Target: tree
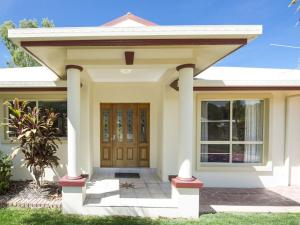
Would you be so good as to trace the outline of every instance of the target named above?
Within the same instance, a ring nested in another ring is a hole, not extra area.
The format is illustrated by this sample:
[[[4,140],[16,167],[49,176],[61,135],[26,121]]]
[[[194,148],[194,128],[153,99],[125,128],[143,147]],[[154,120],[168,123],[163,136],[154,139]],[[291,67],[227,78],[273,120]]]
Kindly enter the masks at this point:
[[[36,107],[32,108],[28,106],[28,102],[19,100],[14,98],[13,102],[7,102],[3,103],[9,108],[9,117],[4,125],[8,127],[7,133],[12,137],[12,142],[16,144],[10,158],[14,158],[20,150],[24,156],[24,163],[23,165],[30,169],[34,176],[37,185],[40,187],[41,185],[42,178],[47,167],[53,168],[58,166],[59,159],[56,154],[58,150],[58,146],[57,142],[60,142],[59,135],[59,129],[54,126],[55,121],[57,120],[58,114],[47,109],[42,112]]]
[[[300,9],[300,5],[297,3],[299,3],[299,0],[291,0],[289,4],[289,7],[294,6],[296,6],[298,4],[297,8],[296,10],[298,13]],[[297,24],[299,23],[300,19],[299,17],[299,20]]]
[[[0,28],[1,36],[2,41],[8,50],[12,58],[8,61],[6,63],[8,67],[23,67],[40,66],[40,64],[27,53],[16,45],[10,40],[8,38],[8,29],[15,29],[16,25],[11,21],[7,21],[2,24]],[[38,21],[35,19],[24,19],[20,21],[19,22],[19,28],[38,28],[39,26]],[[44,18],[41,23],[41,27],[47,28],[52,27],[54,27],[54,22],[46,18]]]
[[[288,5],[291,6],[296,5],[298,2],[298,0],[291,0],[290,4]]]

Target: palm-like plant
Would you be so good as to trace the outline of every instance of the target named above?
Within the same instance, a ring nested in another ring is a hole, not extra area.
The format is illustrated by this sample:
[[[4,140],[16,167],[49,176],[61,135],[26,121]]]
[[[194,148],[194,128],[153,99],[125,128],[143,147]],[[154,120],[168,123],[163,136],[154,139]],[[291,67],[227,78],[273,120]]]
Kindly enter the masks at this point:
[[[30,169],[34,176],[37,185],[40,187],[42,178],[44,176],[45,168],[49,167],[52,168],[57,167],[59,163],[59,159],[56,155],[58,148],[57,142],[61,142],[58,136],[60,130],[54,126],[54,122],[56,121],[58,114],[50,111],[46,109],[42,114],[37,107],[32,108],[28,107],[28,102],[19,100],[14,98],[13,102],[7,102],[3,103],[8,107],[10,113],[5,124],[9,128],[7,132],[12,137],[11,141],[17,145],[13,148],[12,158],[20,151],[24,154],[24,163],[23,165]]]

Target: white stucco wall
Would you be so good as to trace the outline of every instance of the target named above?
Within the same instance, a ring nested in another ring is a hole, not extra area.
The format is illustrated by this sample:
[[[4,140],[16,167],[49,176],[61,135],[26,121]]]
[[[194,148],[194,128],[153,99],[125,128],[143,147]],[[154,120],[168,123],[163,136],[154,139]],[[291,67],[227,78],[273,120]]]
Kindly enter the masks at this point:
[[[300,172],[300,153],[299,149],[300,143],[298,136],[300,129],[300,96],[288,97],[299,94],[296,92],[272,91],[274,92],[223,92],[219,93],[203,92],[194,94],[194,142],[193,175],[201,179],[206,186],[225,187],[263,187],[283,185],[300,185]],[[81,135],[80,168],[82,173],[92,174],[93,168],[100,167],[100,103],[150,103],[150,168],[157,168],[158,175],[164,180],[168,180],[168,175],[177,175],[178,129],[178,92],[163,83],[129,83],[125,84],[117,83],[94,83],[88,80],[83,80],[83,85],[81,89]],[[197,106],[200,99],[205,97],[209,98],[213,96],[218,97],[259,97],[268,99],[269,104],[267,122],[264,128],[268,129],[268,134],[265,138],[266,142],[267,159],[264,165],[260,166],[197,166],[197,116],[199,112]],[[0,105],[6,99],[17,97],[27,99],[50,99],[57,100],[66,99],[66,93],[42,93],[1,93],[0,98]],[[57,171],[60,177],[66,174],[67,162],[67,141],[63,140],[58,153],[61,160]],[[13,179],[31,179],[30,174],[26,168],[20,168],[20,157],[16,157]],[[1,129],[1,138],[0,149],[8,154],[13,146],[3,139],[3,129]],[[46,179],[57,179],[51,170],[47,170]],[[3,122],[3,107],[0,108],[0,118]]]
[[[273,186],[288,185],[288,168],[286,164],[285,150],[286,146],[293,152],[293,161],[291,162],[292,168],[292,174],[295,183],[299,182],[299,175],[297,176],[300,166],[300,161],[297,159],[300,158],[299,143],[298,135],[300,130],[299,120],[296,115],[300,115],[300,99],[294,99],[289,101],[290,111],[286,118],[286,96],[291,94],[284,92],[272,92],[250,92],[246,93],[238,92],[225,92],[221,93],[203,92],[195,94],[195,114],[194,118],[195,124],[194,145],[193,174],[204,182],[205,186],[220,187],[268,187]],[[197,165],[197,138],[198,136],[196,126],[197,116],[200,112],[197,108],[197,102],[203,97],[211,98],[214,94],[216,98],[222,99],[227,97],[232,98],[243,98],[242,96],[249,98],[263,98],[268,99],[269,105],[267,111],[265,129],[269,129],[265,137],[266,157],[265,164],[258,166],[239,166],[235,165],[221,166],[211,165],[207,166]],[[163,126],[162,165],[162,179],[167,180],[169,175],[173,175],[178,173],[177,168],[177,145],[178,125],[177,120],[178,99],[176,91],[166,86],[163,93]],[[285,122],[287,118],[292,121],[289,130],[293,134],[286,142],[285,137]]]
[[[289,174],[288,179],[288,183],[291,185],[300,185],[300,96],[298,95],[288,97],[286,102],[287,104],[287,111],[288,116],[286,122],[286,150],[285,154],[286,158],[286,165]]]

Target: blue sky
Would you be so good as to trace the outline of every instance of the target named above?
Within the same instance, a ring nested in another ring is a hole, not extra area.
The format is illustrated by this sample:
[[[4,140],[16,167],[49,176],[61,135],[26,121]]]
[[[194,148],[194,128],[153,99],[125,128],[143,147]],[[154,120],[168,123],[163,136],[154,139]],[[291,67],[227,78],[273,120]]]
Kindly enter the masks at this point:
[[[13,20],[16,24],[20,20],[26,18],[35,18],[39,20],[46,17],[54,21],[55,25],[59,27],[78,26],[97,26],[109,21],[124,14],[129,11],[139,16],[152,21],[161,25],[184,25],[197,24],[201,25],[226,24],[262,24],[264,28],[264,34],[253,42],[223,60],[216,65],[221,66],[269,67],[282,68],[300,68],[300,48],[287,48],[271,46],[272,43],[285,45],[300,46],[300,26],[296,27],[295,25],[298,18],[294,8],[287,8],[289,0],[189,0],[187,1],[179,0],[75,0],[1,0],[0,15],[0,24],[7,20]],[[0,67],[5,67],[5,61],[9,56],[4,46],[0,44]]]

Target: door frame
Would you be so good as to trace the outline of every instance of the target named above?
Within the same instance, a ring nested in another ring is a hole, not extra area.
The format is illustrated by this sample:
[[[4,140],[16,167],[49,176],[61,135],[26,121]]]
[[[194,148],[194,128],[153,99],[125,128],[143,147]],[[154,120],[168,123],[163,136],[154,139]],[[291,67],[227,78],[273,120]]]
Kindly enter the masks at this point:
[[[100,113],[99,117],[100,127],[99,125],[100,133],[99,131],[100,137],[100,168],[135,168],[126,166],[122,167],[114,167],[114,160],[115,156],[114,155],[113,130],[114,124],[113,126],[114,121],[113,108],[114,105],[128,105],[137,104],[137,121],[136,125],[137,133],[137,151],[138,163],[137,167],[144,168],[150,168],[150,133],[151,129],[150,124],[150,111],[151,113],[150,103],[129,102],[125,102],[117,103],[119,102],[110,103],[106,103],[102,102],[104,103],[99,103]],[[140,112],[145,108],[147,113],[146,118],[146,127],[147,125],[146,135],[147,143],[140,143]],[[103,109],[109,110],[110,114],[108,121],[110,125],[109,126],[109,142],[103,142],[103,122],[102,120],[104,111]],[[126,137],[125,132],[122,136]],[[126,129],[125,128],[123,132],[124,133]]]

